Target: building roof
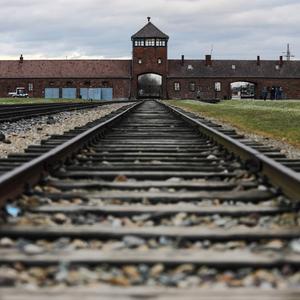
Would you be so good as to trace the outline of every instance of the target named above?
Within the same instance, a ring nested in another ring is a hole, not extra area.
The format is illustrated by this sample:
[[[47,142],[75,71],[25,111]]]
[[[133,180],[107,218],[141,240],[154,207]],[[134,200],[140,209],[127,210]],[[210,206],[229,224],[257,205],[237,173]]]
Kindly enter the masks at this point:
[[[131,78],[131,60],[24,60],[22,64],[18,59],[14,61],[0,61],[0,79],[45,78]],[[256,60],[212,60],[212,66],[205,66],[205,60],[185,60],[183,66],[180,60],[169,60],[169,78],[222,78],[226,77],[233,78],[300,78],[300,61],[284,61],[283,65],[278,69],[275,67],[279,65],[279,61],[261,60],[259,67]],[[231,68],[234,64],[235,69]]]
[[[0,61],[0,78],[131,78],[131,73],[130,68],[131,64],[131,60],[25,60],[22,62],[14,60],[16,61]]]
[[[273,60],[261,60],[258,66],[256,60],[213,60],[211,66],[206,66],[205,60],[185,60],[183,66],[181,60],[169,60],[169,77],[179,78],[182,77],[186,78],[187,77],[214,77],[212,78],[224,77],[235,78],[233,77],[246,78],[300,78],[300,61],[284,61],[282,66],[280,67],[279,61]]]
[[[164,33],[159,29],[152,23],[149,21],[144,27],[132,36],[132,39],[141,38],[156,38],[169,39],[169,36]]]

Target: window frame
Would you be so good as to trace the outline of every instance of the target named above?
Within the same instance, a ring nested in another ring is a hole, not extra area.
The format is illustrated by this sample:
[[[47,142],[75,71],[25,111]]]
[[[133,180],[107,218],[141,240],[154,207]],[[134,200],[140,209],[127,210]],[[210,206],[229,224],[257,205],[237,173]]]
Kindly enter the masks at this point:
[[[163,38],[137,38],[133,40],[133,46],[136,47],[166,47],[167,45],[167,40]]]
[[[145,43],[144,39],[137,39],[135,40],[134,41],[134,46],[137,47],[144,47]]]
[[[154,38],[146,38],[145,41],[145,46],[148,47],[155,47],[156,43],[156,39]]]
[[[180,82],[174,82],[174,91],[178,92],[181,91],[181,86]]]
[[[28,91],[32,92],[34,87],[33,83],[28,83]]]
[[[217,92],[221,92],[222,90],[222,83],[218,81],[219,82],[215,82],[214,85],[214,90]]]
[[[189,91],[191,92],[195,92],[196,90],[196,83],[194,82],[189,82]]]
[[[155,43],[156,47],[165,47],[166,45],[166,40],[165,39],[157,38]]]

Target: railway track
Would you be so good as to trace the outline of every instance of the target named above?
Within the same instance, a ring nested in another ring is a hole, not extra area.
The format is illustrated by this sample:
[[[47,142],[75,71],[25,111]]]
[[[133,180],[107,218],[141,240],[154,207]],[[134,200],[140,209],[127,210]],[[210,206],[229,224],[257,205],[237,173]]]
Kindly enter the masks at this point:
[[[281,150],[254,140],[246,137],[236,132],[236,130],[229,128],[225,128],[221,125],[205,118],[197,115],[193,113],[187,112],[177,107],[173,107],[178,114],[183,113],[187,117],[191,119],[195,122],[197,122],[211,129],[218,131],[218,132],[236,140],[241,143],[245,146],[248,146],[266,156],[272,159],[286,167],[291,169],[299,173],[300,171],[300,159],[292,159],[287,157]],[[235,151],[239,155],[242,151]],[[220,137],[218,141],[221,141]]]
[[[53,114],[65,111],[70,111],[82,109],[87,109],[109,104],[122,103],[122,101],[107,101],[105,102],[98,102],[76,103],[54,103],[32,104],[24,104],[20,105],[16,104],[10,105],[0,105],[0,122],[11,122],[29,118]]]
[[[300,299],[300,255],[299,174],[240,142],[240,137],[228,137],[192,116],[172,107],[155,101],[146,101],[128,106],[103,119],[67,133],[63,136],[54,136],[40,146],[30,147],[24,155],[15,155],[0,161],[0,199],[3,209],[0,231],[0,300],[33,299],[99,299],[236,299]],[[14,171],[4,167],[14,165]]]

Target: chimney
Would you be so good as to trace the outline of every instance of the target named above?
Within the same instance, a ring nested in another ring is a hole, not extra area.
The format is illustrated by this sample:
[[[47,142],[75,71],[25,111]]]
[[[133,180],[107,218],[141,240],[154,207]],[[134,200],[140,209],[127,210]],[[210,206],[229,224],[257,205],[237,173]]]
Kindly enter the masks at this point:
[[[261,63],[260,56],[257,56],[257,66],[260,66]]]
[[[212,56],[210,55],[206,55],[205,58],[205,65],[207,66],[211,66],[212,64]]]
[[[19,60],[19,63],[23,63],[24,59],[22,53]]]
[[[181,64],[183,67],[185,60],[185,56],[183,54],[181,57]]]
[[[280,56],[279,59],[279,63],[280,67],[282,67],[284,62],[283,61],[283,56]]]

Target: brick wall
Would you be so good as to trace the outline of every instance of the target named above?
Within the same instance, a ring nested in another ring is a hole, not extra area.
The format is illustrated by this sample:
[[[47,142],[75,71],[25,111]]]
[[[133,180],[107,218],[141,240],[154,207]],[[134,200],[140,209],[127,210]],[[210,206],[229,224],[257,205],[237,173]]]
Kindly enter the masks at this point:
[[[13,92],[18,87],[24,87],[28,90],[29,83],[33,83],[33,92],[29,92],[31,97],[44,97],[44,89],[47,87],[59,88],[70,87],[74,87],[78,89],[78,97],[80,88],[93,87],[113,87],[113,96],[115,99],[135,97],[137,93],[137,76],[142,73],[153,72],[163,75],[163,88],[164,98],[177,99],[196,99],[198,94],[196,90],[200,89],[200,97],[206,99],[211,99],[216,97],[222,99],[231,97],[231,91],[230,84],[239,81],[247,81],[256,84],[257,97],[260,98],[260,93],[263,87],[280,86],[283,88],[284,94],[287,99],[300,99],[300,79],[271,79],[239,78],[192,78],[188,79],[184,78],[166,78],[167,70],[166,65],[159,65],[154,68],[145,60],[145,66],[136,66],[133,76],[133,80],[129,79],[89,79],[85,78],[79,79],[7,79],[0,79],[0,97],[7,97],[8,92]],[[221,92],[215,93],[214,88],[215,82],[220,82],[222,87]],[[180,91],[174,91],[174,82],[179,82],[181,87]],[[190,83],[195,83],[196,88],[195,92],[190,91],[189,86]]]
[[[149,73],[154,73],[162,76],[163,99],[167,97],[166,84],[166,77],[168,73],[168,55],[167,57],[168,52],[167,47],[133,47],[132,75],[132,97],[135,98],[137,97],[138,83],[138,76],[142,74]],[[161,59],[161,64],[158,64],[158,59]],[[141,64],[139,64],[139,59],[141,59]]]
[[[231,83],[242,81],[254,83],[256,86],[256,98],[260,98],[261,92],[263,87],[267,87],[278,86],[282,87],[284,92],[285,98],[290,99],[300,99],[300,79],[279,79],[235,78],[192,78],[188,79],[182,78],[167,78],[167,84],[168,98],[173,99],[197,99],[197,95],[204,99],[211,99],[216,97],[222,99],[231,99]],[[216,82],[220,82],[222,87],[221,92],[215,92],[214,88]],[[174,91],[174,85],[176,82],[180,83],[180,91]],[[195,83],[196,89],[194,92],[190,91],[190,83]],[[200,90],[200,92],[196,91]]]
[[[92,79],[85,78],[79,79],[60,79],[51,78],[47,79],[0,79],[0,97],[7,97],[8,93],[15,91],[17,87],[25,87],[29,93],[31,97],[40,98],[44,98],[44,91],[46,87],[53,88],[77,88],[77,98],[80,94],[80,88],[107,87],[113,88],[113,98],[116,99],[125,98],[129,98],[130,94],[130,79],[108,79],[110,78]],[[31,82],[33,85],[33,92],[28,91],[28,86]]]

